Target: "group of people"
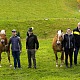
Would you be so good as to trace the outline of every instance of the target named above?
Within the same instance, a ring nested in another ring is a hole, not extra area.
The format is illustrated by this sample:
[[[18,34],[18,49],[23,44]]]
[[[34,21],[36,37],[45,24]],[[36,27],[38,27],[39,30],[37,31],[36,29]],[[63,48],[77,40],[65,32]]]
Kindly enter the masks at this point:
[[[69,27],[67,30],[65,36],[64,34],[63,45],[63,49],[65,53],[65,63],[67,68],[68,66],[68,54],[70,58],[70,67],[72,67],[72,62],[73,58],[72,60],[73,54],[74,51],[74,65],[77,65],[77,59],[78,53],[80,46],[80,23],[79,21],[77,28],[76,28],[72,31]]]
[[[68,28],[65,35],[64,36],[63,44],[63,48],[65,52],[65,63],[67,68],[68,66],[68,54],[70,58],[70,67],[72,67],[72,62],[73,58],[72,60],[73,53],[74,51],[74,64],[77,65],[77,59],[78,53],[80,46],[80,23],[79,21],[77,28],[76,27],[73,31],[73,33],[70,28]],[[26,42],[26,46],[28,57],[28,68],[31,68],[32,66],[31,58],[33,60],[33,64],[35,69],[36,69],[36,61],[35,54],[39,47],[39,43],[36,35],[33,34],[33,29],[31,28],[29,28],[27,34]],[[16,67],[21,68],[20,59],[20,54],[22,50],[22,46],[21,42],[20,37],[15,34],[17,34],[15,29],[13,29],[12,32],[12,36],[9,40],[8,46],[10,47],[10,44],[12,44],[11,49],[12,49],[12,53],[14,60],[14,69],[18,68]]]
[[[33,60],[34,68],[35,70],[36,68],[36,62],[35,53],[38,49],[39,47],[39,43],[36,35],[33,34],[33,29],[31,28],[29,28],[27,34],[26,42],[26,46],[28,57],[28,68],[31,68],[32,66],[31,58]],[[14,69],[18,68],[16,67],[21,68],[20,58],[20,54],[22,50],[22,46],[20,37],[21,36],[17,35],[17,32],[14,28],[12,31],[12,37],[10,37],[8,45],[9,48],[11,43],[12,56],[13,54],[14,62]]]

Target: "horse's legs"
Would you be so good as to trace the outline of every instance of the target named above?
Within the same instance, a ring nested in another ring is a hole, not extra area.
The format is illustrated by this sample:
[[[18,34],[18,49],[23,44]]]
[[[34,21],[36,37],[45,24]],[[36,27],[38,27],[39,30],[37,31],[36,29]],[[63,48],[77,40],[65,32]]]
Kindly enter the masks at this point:
[[[10,60],[10,52],[7,52],[8,60],[9,60],[10,68],[12,66]]]
[[[61,64],[60,66],[61,68],[64,62],[64,51],[62,51],[61,56]]]
[[[1,64],[1,52],[0,55],[0,67],[2,67]]]
[[[56,67],[58,67],[58,59],[57,52],[55,52],[56,62]]]

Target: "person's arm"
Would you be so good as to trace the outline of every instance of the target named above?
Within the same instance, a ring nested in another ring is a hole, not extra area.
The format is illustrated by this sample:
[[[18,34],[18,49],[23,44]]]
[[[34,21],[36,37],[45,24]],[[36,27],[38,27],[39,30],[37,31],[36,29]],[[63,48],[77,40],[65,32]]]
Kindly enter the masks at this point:
[[[20,36],[19,39],[20,51],[22,51],[22,46]]]
[[[75,52],[75,39],[73,34],[73,46]]]
[[[35,37],[36,49],[40,48],[39,47],[39,43],[36,35]]]
[[[26,39],[26,49],[28,49],[28,36]]]

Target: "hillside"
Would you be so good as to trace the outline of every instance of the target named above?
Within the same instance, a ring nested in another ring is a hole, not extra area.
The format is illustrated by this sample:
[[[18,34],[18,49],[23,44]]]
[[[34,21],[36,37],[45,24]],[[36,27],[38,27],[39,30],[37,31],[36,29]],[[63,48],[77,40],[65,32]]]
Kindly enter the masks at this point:
[[[75,0],[0,0],[0,19],[3,20],[8,20],[6,19],[13,20],[19,20],[17,19],[22,20],[28,20],[37,19],[52,18],[65,18],[63,17],[68,18],[75,18],[75,17],[79,18],[80,14],[78,13],[77,6],[77,1]]]
[[[28,27],[32,27],[33,25],[34,29],[34,32],[40,37],[50,37],[54,36],[53,34],[59,29],[63,29],[64,31],[67,27],[71,27],[72,28],[76,26],[77,24],[78,21],[79,23],[80,17],[79,19],[80,13],[78,11],[78,5],[76,0],[26,0],[28,1],[24,0],[0,0],[0,29],[6,29],[8,37],[10,37],[11,33],[10,31],[14,28],[21,32],[22,39],[26,37],[26,32]],[[49,19],[47,20],[44,19]],[[23,35],[24,33],[25,35]]]

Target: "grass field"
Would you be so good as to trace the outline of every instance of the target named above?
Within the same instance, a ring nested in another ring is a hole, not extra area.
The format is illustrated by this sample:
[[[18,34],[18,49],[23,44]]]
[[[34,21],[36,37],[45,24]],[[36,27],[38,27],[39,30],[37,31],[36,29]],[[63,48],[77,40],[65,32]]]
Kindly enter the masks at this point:
[[[41,39],[39,41],[40,43],[40,47],[36,54],[37,64],[37,68],[36,70],[32,68],[33,69],[28,69],[27,66],[28,65],[27,60],[27,56],[25,47],[25,43],[23,39],[23,50],[21,54],[21,59],[22,69],[18,69],[14,70],[12,65],[11,69],[8,64],[7,58],[5,53],[2,54],[2,68],[0,68],[0,80],[4,80],[2,79],[7,80],[79,80],[80,78],[80,74],[79,76],[80,70],[80,63],[79,65],[80,59],[79,59],[80,57],[78,57],[78,66],[74,66],[74,64],[72,68],[69,68],[67,69],[64,64],[62,68],[59,68],[61,67],[56,68],[55,63],[55,59],[53,51],[51,47],[52,39],[47,39],[45,42],[45,39]],[[59,65],[60,63],[60,53],[58,53],[59,59]],[[13,59],[11,55],[11,61],[13,65]]]
[[[55,66],[55,57],[52,48],[52,39],[56,33],[57,30],[62,29],[64,32],[65,33],[67,28],[69,27],[73,30],[77,25],[78,22],[80,22],[80,14],[78,5],[77,0],[0,0],[0,30],[3,29],[4,29],[6,30],[6,34],[8,38],[8,40],[11,35],[11,30],[15,28],[18,31],[20,31],[21,35],[23,49],[22,50],[21,57],[21,61],[22,69],[18,69],[14,70],[13,67],[13,66],[10,68],[7,60],[7,56],[6,53],[2,53],[2,68],[0,68],[0,80],[80,80],[80,55],[79,53],[78,60],[78,66],[74,66],[74,64],[72,68],[69,68],[67,70],[64,64],[62,68],[58,67],[57,69]],[[27,59],[27,55],[26,51],[25,46],[26,33],[29,27],[34,27],[34,32],[38,37],[40,45],[40,47],[36,54],[37,64],[37,68],[36,70],[32,68],[33,69],[28,69],[27,66],[28,64]],[[13,65],[13,60],[12,55],[11,54],[11,61]],[[60,53],[58,53],[59,59],[59,64],[60,62]]]
[[[1,0],[0,3],[1,4],[0,7],[0,19],[5,21],[6,20],[12,21],[19,20],[23,21],[30,20],[35,20],[35,19],[39,20],[47,18],[76,18],[74,17],[79,18],[80,14],[78,12],[78,7],[77,0],[33,0],[35,1],[31,0],[26,0],[28,1],[24,0]]]
[[[5,29],[7,32],[7,36],[10,37],[11,31],[13,28],[18,29],[16,30],[20,31],[22,39],[23,38],[27,37],[26,36],[27,29],[30,27],[34,27],[34,33],[35,33],[41,38],[45,38],[47,36],[49,38],[53,37],[55,32],[59,29],[63,29],[65,32],[65,30],[67,27],[71,27],[71,29],[75,28],[77,25],[77,24],[80,20],[80,13],[78,12],[79,8],[78,10],[78,4],[76,0],[33,0],[35,1],[31,0],[26,0],[28,1],[24,0],[0,0],[0,5],[1,3],[0,8],[0,29]]]

